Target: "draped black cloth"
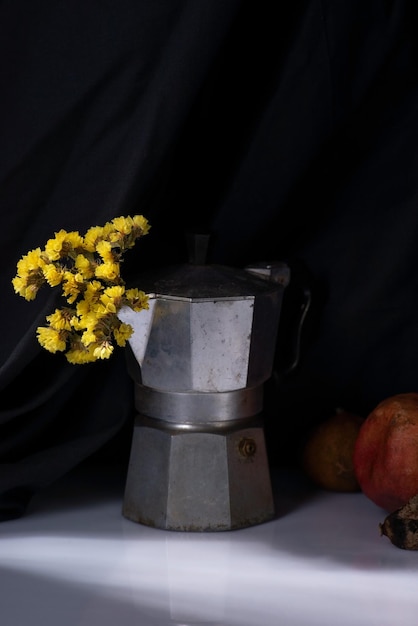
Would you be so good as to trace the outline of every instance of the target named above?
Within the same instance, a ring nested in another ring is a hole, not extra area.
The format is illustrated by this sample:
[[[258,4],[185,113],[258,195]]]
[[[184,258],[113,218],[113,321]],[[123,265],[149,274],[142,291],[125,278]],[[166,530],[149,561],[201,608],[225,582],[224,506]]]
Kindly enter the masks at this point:
[[[32,495],[83,461],[103,452],[113,462],[126,462],[133,413],[133,393],[122,349],[107,362],[70,366],[62,355],[50,355],[37,345],[35,329],[53,309],[56,295],[47,290],[30,304],[15,294],[11,285],[18,259],[30,249],[43,245],[59,229],[84,231],[120,215],[144,214],[152,225],[151,231],[127,256],[123,269],[128,282],[150,267],[185,261],[184,231],[204,228],[212,233],[209,262],[240,266],[259,260],[286,260],[293,272],[286,294],[282,320],[291,320],[306,283],[312,290],[312,302],[302,334],[299,366],[287,375],[280,373],[266,390],[266,436],[272,464],[293,463],[303,431],[338,406],[365,415],[383,398],[399,392],[418,391],[418,48],[418,18],[415,0],[305,0],[287,3],[197,0],[110,1],[4,0],[0,4],[0,295],[0,520],[22,515]],[[289,333],[287,321],[280,329],[283,346]]]

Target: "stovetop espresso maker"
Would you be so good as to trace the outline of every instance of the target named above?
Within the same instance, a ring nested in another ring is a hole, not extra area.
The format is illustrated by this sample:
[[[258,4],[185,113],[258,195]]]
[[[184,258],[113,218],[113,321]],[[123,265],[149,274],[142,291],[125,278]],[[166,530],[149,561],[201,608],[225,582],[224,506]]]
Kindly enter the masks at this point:
[[[134,327],[128,352],[128,370],[134,381],[136,415],[122,511],[125,517],[136,522],[163,529],[182,531],[221,531],[242,528],[273,519],[275,511],[263,426],[263,386],[272,373],[283,293],[290,280],[290,269],[285,263],[259,264],[242,269],[206,264],[208,235],[193,235],[190,240],[190,263],[152,271],[141,278],[140,288],[149,294],[149,309],[136,314],[127,308],[120,317]]]

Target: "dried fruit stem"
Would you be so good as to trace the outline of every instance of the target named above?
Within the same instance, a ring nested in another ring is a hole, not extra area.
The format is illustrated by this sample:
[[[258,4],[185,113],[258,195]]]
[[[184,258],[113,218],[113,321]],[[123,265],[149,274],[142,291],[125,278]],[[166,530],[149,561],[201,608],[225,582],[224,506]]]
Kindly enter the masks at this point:
[[[409,550],[418,550],[418,494],[414,496],[402,507],[389,514],[379,526],[381,535],[385,535],[389,538],[393,545],[402,549]]]

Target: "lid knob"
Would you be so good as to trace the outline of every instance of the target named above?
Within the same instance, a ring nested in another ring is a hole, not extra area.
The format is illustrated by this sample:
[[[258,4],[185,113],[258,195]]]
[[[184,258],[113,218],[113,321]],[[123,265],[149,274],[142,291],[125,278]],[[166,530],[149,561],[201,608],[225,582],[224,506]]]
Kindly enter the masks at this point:
[[[205,265],[207,261],[207,255],[210,237],[208,233],[194,233],[186,233],[187,246],[188,252],[188,260],[190,264],[195,265]]]

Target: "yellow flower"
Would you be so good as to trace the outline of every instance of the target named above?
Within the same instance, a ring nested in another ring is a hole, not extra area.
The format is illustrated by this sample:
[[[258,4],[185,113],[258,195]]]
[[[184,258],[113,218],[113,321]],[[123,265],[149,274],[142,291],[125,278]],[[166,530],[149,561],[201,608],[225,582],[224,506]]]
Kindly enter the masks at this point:
[[[16,276],[12,279],[12,283],[15,293],[24,297],[25,291],[27,286],[27,282],[26,279],[21,277],[22,276]]]
[[[95,332],[100,320],[100,314],[95,310],[90,310],[84,314],[80,314],[77,318],[77,323],[73,322],[73,327],[77,326],[78,330],[84,329],[89,330]]]
[[[69,248],[76,250],[83,247],[84,242],[83,238],[79,233],[78,231],[72,231],[68,233],[65,241]]]
[[[91,314],[95,316],[97,320],[98,319],[102,319],[107,316],[114,314],[114,312],[113,311],[109,311],[107,307],[103,304],[100,302],[98,302],[91,305]]]
[[[17,271],[16,275],[12,280],[12,282],[15,292],[29,301],[35,298],[40,288],[45,282],[43,271],[45,264],[40,248],[35,249],[30,251],[19,260],[17,264]]]
[[[133,225],[133,219],[129,216],[127,217],[117,217],[113,219],[111,223],[118,232],[123,235],[128,235],[131,233]]]
[[[115,259],[112,251],[112,247],[109,241],[106,241],[102,240],[97,243],[96,248],[97,253],[98,253],[105,262],[113,263]]]
[[[71,318],[71,327],[78,333],[79,331],[83,331],[85,329],[85,325],[83,322],[84,317],[83,316],[77,317],[79,316],[75,315]]]
[[[40,288],[45,282],[42,272],[34,271],[25,276],[16,275],[12,280],[12,284],[14,288],[15,293],[23,297],[28,301],[34,300]]]
[[[82,275],[85,280],[91,279],[94,275],[94,266],[91,260],[83,254],[78,254],[76,257],[74,266],[77,271]]]
[[[123,296],[125,292],[125,287],[122,285],[113,285],[115,286],[106,287],[104,291],[103,295],[101,298],[103,301],[103,296],[105,296],[113,299],[114,300],[120,301]]]
[[[147,219],[142,215],[135,215],[132,219],[135,230],[136,229],[140,231],[142,236],[146,235],[148,233],[150,229],[150,225]]]
[[[99,279],[103,279],[109,281],[115,281],[119,278],[120,274],[120,268],[118,263],[104,262],[96,267],[95,272],[95,277]]]
[[[133,329],[131,325],[124,323],[119,323],[121,324],[113,329],[113,334],[115,338],[117,345],[121,347],[125,347],[126,343],[133,333]]]
[[[15,293],[23,297],[29,301],[35,299],[38,290],[35,285],[29,285],[28,287],[27,279],[20,276],[15,276],[12,280],[12,284],[14,288]]]
[[[91,309],[91,301],[85,298],[85,299],[79,301],[76,305],[76,314],[81,317],[83,317],[90,313]]]
[[[98,302],[100,295],[104,288],[103,284],[97,280],[92,280],[87,282],[85,286],[85,290],[83,295],[86,302]]]
[[[62,286],[63,295],[66,297],[68,303],[73,304],[77,298],[84,290],[84,282],[82,274],[78,273],[74,274],[68,271],[64,272],[63,288]]]
[[[122,304],[122,300],[125,290],[124,286],[113,286],[105,289],[103,294],[100,297],[100,301],[108,312],[115,313],[120,309]]]
[[[27,301],[31,301],[31,300],[35,299],[36,296],[39,290],[39,286],[35,284],[29,284],[26,288],[24,296]]]
[[[81,341],[83,345],[87,347],[91,344],[97,342],[97,337],[95,333],[92,329],[87,329],[81,336]]]
[[[101,359],[108,359],[111,355],[112,354],[114,349],[111,343],[107,340],[106,340],[101,343],[95,348],[93,350],[93,354],[96,358]]]
[[[55,233],[55,237],[48,240],[45,247],[45,252],[49,260],[53,261],[60,259],[62,250],[67,236],[67,231],[63,229],[59,230],[61,231]]]
[[[118,309],[116,305],[114,300],[111,298],[107,298],[107,299],[104,303],[103,301],[104,310],[105,310],[110,313],[117,313]],[[103,295],[101,299],[106,298]]]
[[[17,264],[17,275],[24,276],[30,273],[35,272],[42,269],[45,265],[45,261],[43,258],[41,249],[39,247],[30,251],[19,260]]]
[[[52,263],[45,265],[43,269],[43,274],[48,284],[52,287],[56,286],[61,283],[64,277],[64,272],[63,268]]]
[[[50,261],[55,261],[65,256],[74,255],[74,250],[82,246],[83,244],[83,239],[77,231],[68,232],[62,228],[61,230],[55,233],[55,237],[48,240],[45,247],[45,254]]]
[[[97,243],[104,238],[104,228],[100,226],[94,226],[89,229],[84,236],[83,243],[85,249],[89,252],[94,252],[96,248]]]
[[[125,298],[131,308],[135,311],[139,311],[145,309],[149,309],[149,296],[145,292],[140,290],[136,288],[126,290],[125,294]]]
[[[52,353],[56,353],[58,351],[64,351],[66,347],[65,337],[62,332],[54,328],[46,327],[37,327],[37,334],[38,340],[41,346],[47,350]]]
[[[92,362],[98,359],[95,357],[92,348],[86,348],[81,344],[71,348],[67,351],[66,356],[67,360],[72,364],[84,364]]]
[[[114,230],[108,234],[107,238],[112,244],[117,245],[122,249],[131,248],[135,243],[136,239],[148,233],[150,227],[145,217],[141,215],[136,215],[133,217],[129,216],[125,217],[116,217],[109,223],[113,228]]]
[[[126,305],[136,311],[148,308],[148,295],[138,289],[125,290],[125,283],[119,274],[123,253],[134,245],[136,239],[148,233],[150,226],[144,216],[116,217],[102,226],[95,226],[88,229],[83,238],[77,231],[66,232],[63,228],[47,241],[44,250],[38,248],[31,250],[18,261],[16,275],[12,280],[14,291],[27,300],[34,300],[41,286],[46,283],[53,287],[61,285],[62,294],[69,304],[74,304],[74,308],[66,307],[56,310],[46,318],[49,326],[37,328],[38,340],[43,347],[51,352],[67,350],[66,357],[70,363],[86,363],[99,359],[108,359],[113,352],[112,337],[118,346],[125,346],[133,331],[132,327],[121,322],[118,317],[119,310]]]
[[[71,321],[73,317],[73,310],[66,308],[68,309],[56,309],[54,313],[46,317],[46,319],[52,328],[59,331],[64,330],[70,331],[72,329],[72,325]]]

